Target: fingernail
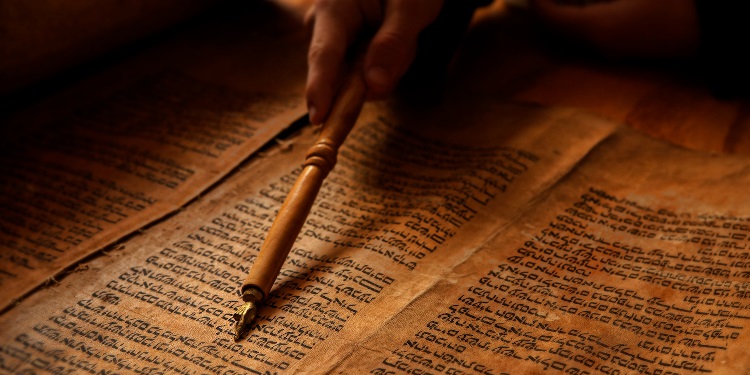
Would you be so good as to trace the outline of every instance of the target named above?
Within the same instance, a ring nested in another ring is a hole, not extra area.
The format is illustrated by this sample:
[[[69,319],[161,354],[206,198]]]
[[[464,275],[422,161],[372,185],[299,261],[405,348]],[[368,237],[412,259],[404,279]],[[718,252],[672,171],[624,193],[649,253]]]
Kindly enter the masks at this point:
[[[314,124],[316,123],[316,117],[317,111],[315,107],[316,106],[309,106],[308,111],[309,112],[308,115],[310,122]]]
[[[374,86],[379,89],[383,89],[387,88],[390,84],[391,77],[388,71],[384,68],[380,66],[376,66],[369,68],[366,74],[366,79],[369,84]]]

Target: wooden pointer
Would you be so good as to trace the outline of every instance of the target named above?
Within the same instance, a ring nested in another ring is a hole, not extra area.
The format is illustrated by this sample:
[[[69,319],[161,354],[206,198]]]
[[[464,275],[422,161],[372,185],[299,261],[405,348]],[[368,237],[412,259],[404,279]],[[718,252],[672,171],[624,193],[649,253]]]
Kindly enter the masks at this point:
[[[239,341],[247,332],[250,324],[256,316],[258,305],[268,294],[278,274],[306,219],[324,180],[336,163],[338,150],[357,120],[366,96],[366,87],[362,77],[361,63],[357,63],[351,70],[336,98],[327,119],[324,123],[317,141],[307,152],[302,171],[285,200],[261,248],[258,256],[243,284],[241,291],[243,303],[234,314],[235,324],[235,340]]]

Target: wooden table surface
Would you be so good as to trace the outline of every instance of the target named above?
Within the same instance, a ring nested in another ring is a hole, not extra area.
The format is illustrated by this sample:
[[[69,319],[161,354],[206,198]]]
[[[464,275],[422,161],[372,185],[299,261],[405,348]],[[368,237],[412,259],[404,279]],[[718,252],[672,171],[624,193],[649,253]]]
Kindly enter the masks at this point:
[[[506,7],[502,1],[496,1],[493,5],[478,12],[457,56],[446,90],[460,90],[504,99],[579,108],[629,126],[653,137],[692,149],[716,153],[750,154],[750,108],[748,100],[719,100],[711,94],[711,90],[679,62],[634,62],[612,61],[563,45],[546,34],[526,10]],[[286,11],[301,20],[311,0],[275,0]]]

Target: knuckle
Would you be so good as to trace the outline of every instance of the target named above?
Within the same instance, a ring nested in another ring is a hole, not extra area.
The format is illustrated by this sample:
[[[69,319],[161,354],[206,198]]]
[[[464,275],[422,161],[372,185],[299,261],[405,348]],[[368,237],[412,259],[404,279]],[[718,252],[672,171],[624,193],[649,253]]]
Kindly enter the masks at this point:
[[[308,50],[308,54],[307,56],[309,61],[315,61],[319,60],[321,55],[325,52],[323,52],[324,47],[319,44],[313,43],[311,43]]]
[[[319,43],[311,43],[308,52],[308,61],[315,62],[321,61],[325,61],[333,59],[338,55],[338,48],[333,47],[329,44]]]
[[[373,42],[378,49],[393,53],[400,55],[407,54],[412,44],[408,37],[397,31],[386,31],[379,34]]]

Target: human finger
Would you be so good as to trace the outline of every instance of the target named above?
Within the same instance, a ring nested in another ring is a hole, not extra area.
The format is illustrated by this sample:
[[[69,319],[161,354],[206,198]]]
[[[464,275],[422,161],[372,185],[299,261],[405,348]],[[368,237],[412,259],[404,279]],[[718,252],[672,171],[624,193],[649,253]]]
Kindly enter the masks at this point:
[[[385,4],[385,12],[382,24],[372,39],[366,53],[364,68],[365,72],[365,79],[371,98],[379,98],[391,91],[400,78],[406,71],[415,55],[419,33],[437,18],[443,4],[443,0],[388,0]]]
[[[340,72],[347,49],[362,26],[362,16],[358,11],[355,2],[350,0],[338,1],[316,1],[314,15],[309,16],[314,18],[313,32],[308,53],[308,71],[306,89],[306,98],[311,123],[321,123],[326,117],[331,105],[336,89]]]

